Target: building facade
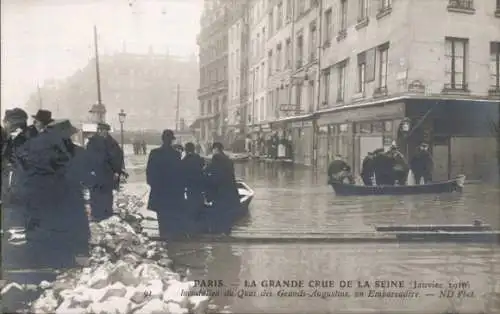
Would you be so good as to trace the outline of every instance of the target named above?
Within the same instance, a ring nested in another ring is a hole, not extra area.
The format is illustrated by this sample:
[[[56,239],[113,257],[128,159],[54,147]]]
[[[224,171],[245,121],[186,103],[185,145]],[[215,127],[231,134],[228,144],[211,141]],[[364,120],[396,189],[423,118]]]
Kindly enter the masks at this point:
[[[495,156],[497,147],[495,135],[491,131],[490,117],[499,117],[498,46],[500,35],[499,3],[494,1],[436,1],[426,2],[407,0],[357,1],[325,0],[323,4],[323,21],[320,110],[316,111],[318,165],[325,166],[333,153],[339,153],[347,158],[358,174],[362,160],[369,151],[396,143],[409,159],[419,143],[426,141],[430,144],[435,164],[434,179],[445,179],[461,173],[475,179],[486,178],[496,166]]]
[[[497,144],[498,126],[500,91],[500,1],[454,0],[432,1],[398,0],[248,0],[240,41],[240,48],[247,44],[248,50],[240,49],[240,121],[247,124],[246,135],[251,135],[255,143],[272,132],[291,141],[291,156],[295,162],[325,169],[334,154],[341,154],[351,165],[355,172],[359,174],[362,161],[368,152],[380,148],[387,148],[395,142],[408,159],[412,157],[419,143],[429,142],[434,159],[434,179],[445,179],[461,173],[473,179],[482,179],[488,177],[496,159]]]
[[[226,131],[227,126],[228,92],[228,29],[231,16],[230,11],[231,1],[204,0],[204,8],[200,22],[201,26],[201,31],[197,39],[199,47],[200,79],[200,87],[198,91],[198,97],[200,108],[199,126],[200,130],[200,140],[205,143],[216,141],[223,141],[223,135]]]

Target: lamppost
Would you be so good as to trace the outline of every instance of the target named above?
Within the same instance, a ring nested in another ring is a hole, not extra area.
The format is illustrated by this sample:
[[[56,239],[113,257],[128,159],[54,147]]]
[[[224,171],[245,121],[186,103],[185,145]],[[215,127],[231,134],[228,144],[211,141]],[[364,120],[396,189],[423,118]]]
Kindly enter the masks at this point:
[[[118,114],[120,125],[121,143],[122,152],[124,149],[124,130],[123,126],[125,121],[126,115],[126,114],[122,108]]]

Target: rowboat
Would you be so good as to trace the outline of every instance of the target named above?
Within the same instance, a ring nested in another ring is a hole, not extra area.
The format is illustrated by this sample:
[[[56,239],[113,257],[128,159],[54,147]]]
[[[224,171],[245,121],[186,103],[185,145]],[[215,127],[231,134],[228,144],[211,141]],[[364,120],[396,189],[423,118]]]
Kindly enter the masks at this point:
[[[444,181],[420,185],[389,186],[388,185],[370,186],[347,184],[330,180],[329,183],[333,188],[336,194],[342,196],[350,196],[357,195],[355,196],[376,195],[403,195],[426,194],[433,194],[457,192],[462,192],[466,177],[463,175],[458,175],[455,179]]]

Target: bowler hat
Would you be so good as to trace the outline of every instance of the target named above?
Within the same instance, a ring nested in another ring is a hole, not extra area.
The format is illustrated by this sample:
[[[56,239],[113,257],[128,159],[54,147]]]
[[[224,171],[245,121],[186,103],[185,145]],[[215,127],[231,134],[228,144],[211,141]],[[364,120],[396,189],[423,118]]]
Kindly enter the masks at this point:
[[[162,134],[162,138],[175,140],[176,138],[173,131],[169,129],[165,129],[167,130],[164,130]]]
[[[45,125],[47,125],[53,121],[51,111],[47,110],[40,109],[36,114],[37,115],[32,116],[32,118],[44,124]]]
[[[6,110],[4,118],[4,120],[9,122],[12,123],[26,122],[28,118],[28,114],[22,109],[18,108],[13,108],[15,109]]]
[[[109,124],[105,123],[98,123],[97,125],[97,129],[100,130],[110,131],[111,128]]]
[[[78,128],[74,127],[68,119],[64,119],[62,120],[56,120],[51,122],[48,126],[50,128],[58,131],[61,132],[64,137],[70,137],[78,132]]]

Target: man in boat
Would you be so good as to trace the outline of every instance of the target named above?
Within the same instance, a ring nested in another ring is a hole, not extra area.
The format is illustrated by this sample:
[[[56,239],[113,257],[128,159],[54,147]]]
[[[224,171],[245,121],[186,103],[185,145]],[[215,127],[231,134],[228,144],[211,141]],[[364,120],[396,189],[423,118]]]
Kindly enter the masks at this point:
[[[185,146],[186,155],[182,160],[182,174],[184,178],[184,187],[186,199],[185,204],[185,209],[190,220],[196,222],[200,216],[204,207],[205,200],[204,195],[205,180],[204,173],[205,160],[195,152],[195,145],[189,141]]]
[[[428,143],[422,143],[419,147],[417,152],[411,160],[410,165],[412,171],[414,175],[415,184],[421,184],[421,180],[423,179],[425,185],[432,181],[433,162],[432,157],[428,150]]]
[[[150,187],[150,191],[148,203],[148,209],[156,212],[158,219],[160,237],[165,238],[186,232],[185,213],[183,213],[184,189],[184,182],[179,178],[182,178],[182,166],[180,153],[173,146],[173,142],[176,138],[172,130],[167,129],[162,132],[162,146],[151,150],[149,154],[146,170],[146,179],[147,183]]]
[[[389,150],[388,154],[392,159],[393,164],[392,171],[394,179],[394,182],[401,186],[402,185],[406,185],[409,169],[408,165],[404,156],[399,150],[394,143]]]
[[[374,169],[376,185],[394,185],[393,166],[393,161],[391,157],[385,152],[383,148],[381,148],[374,151],[373,165]]]
[[[362,165],[361,177],[365,186],[371,186],[373,185],[374,167],[374,153],[369,151],[367,155],[364,159]]]
[[[212,147],[213,155],[211,161],[205,170],[207,176],[208,194],[208,198],[213,204],[212,212],[215,212],[215,215],[211,214],[209,219],[210,231],[216,233],[228,233],[231,229],[235,214],[239,212],[240,206],[239,196],[235,176],[234,165],[230,158],[225,154],[223,145],[219,142],[215,142]]]
[[[352,176],[351,171],[351,167],[343,160],[341,156],[337,154],[334,156],[334,160],[330,164],[328,168],[328,178],[332,181],[343,183],[346,181],[350,184],[354,184],[355,182]]]
[[[89,170],[91,173],[91,179],[90,200],[92,211],[92,218],[97,221],[107,219],[113,215],[113,190],[119,190],[120,178],[122,175],[126,176],[124,169],[124,155],[120,146],[116,140],[109,135],[110,126],[105,123],[99,123],[97,127],[97,134],[91,137],[87,144],[87,155],[89,158]]]

